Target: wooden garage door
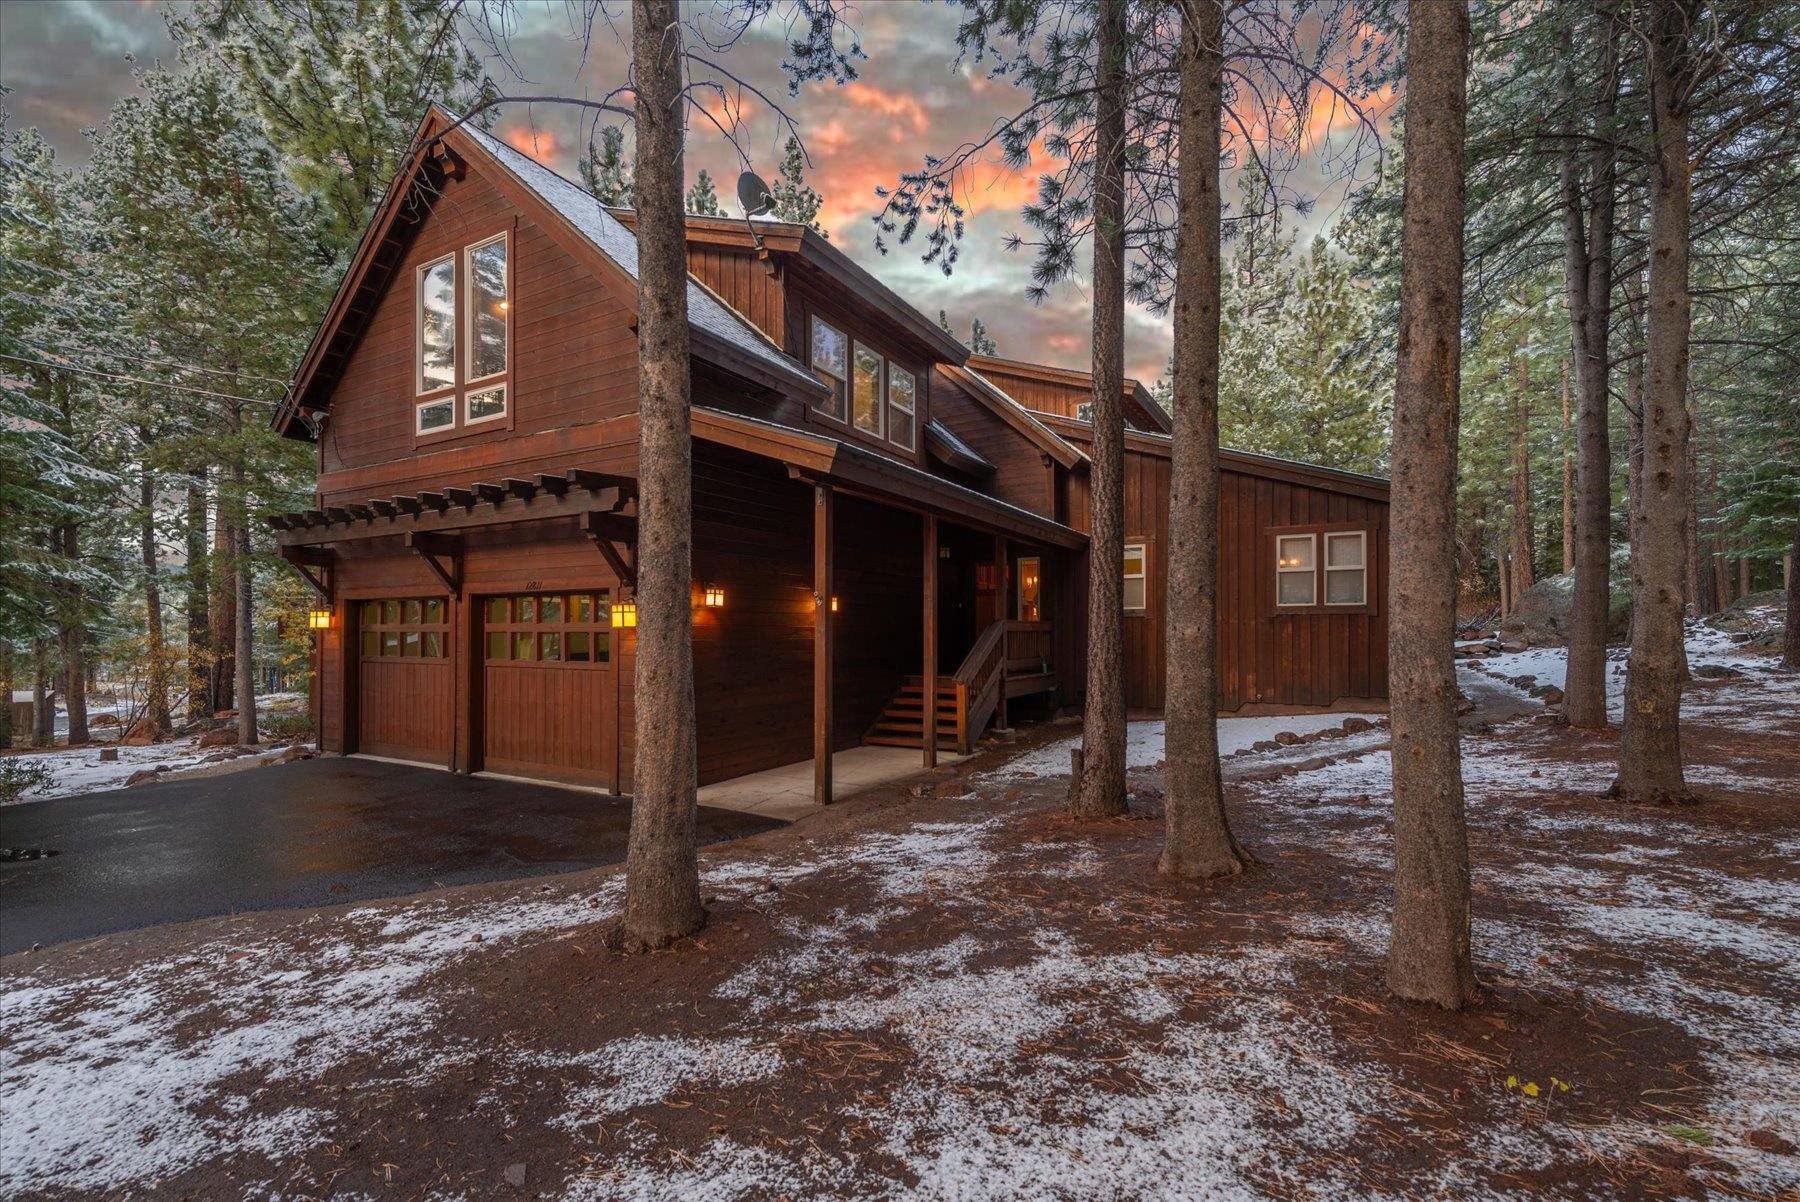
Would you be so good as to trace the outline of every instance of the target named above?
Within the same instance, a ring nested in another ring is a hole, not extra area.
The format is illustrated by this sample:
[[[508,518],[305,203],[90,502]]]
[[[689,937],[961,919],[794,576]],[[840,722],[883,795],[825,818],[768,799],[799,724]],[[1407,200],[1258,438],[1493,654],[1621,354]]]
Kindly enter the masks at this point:
[[[359,751],[369,754],[448,766],[454,725],[451,650],[446,599],[439,597],[368,600],[359,605]]]
[[[491,597],[483,600],[483,769],[493,772],[611,788],[614,778],[618,703],[607,590]]]

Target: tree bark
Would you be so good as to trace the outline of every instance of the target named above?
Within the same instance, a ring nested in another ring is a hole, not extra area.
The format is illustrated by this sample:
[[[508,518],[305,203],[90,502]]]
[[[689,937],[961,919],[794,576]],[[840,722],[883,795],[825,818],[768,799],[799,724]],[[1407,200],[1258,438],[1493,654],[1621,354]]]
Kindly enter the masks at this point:
[[[1094,156],[1092,349],[1093,437],[1091,448],[1088,637],[1083,734],[1083,770],[1071,782],[1070,812],[1083,819],[1116,816],[1126,811],[1123,616],[1123,467],[1124,209],[1126,0],[1098,0],[1096,77],[1097,101]]]
[[[234,511],[222,487],[215,492],[213,543],[208,578],[211,589],[208,641],[211,651],[208,674],[207,717],[232,709],[235,673],[236,592],[230,562],[237,542]]]
[[[1574,518],[1574,459],[1571,452],[1572,434],[1570,415],[1570,387],[1569,364],[1566,358],[1561,362],[1562,403],[1562,573],[1573,572],[1575,559]]]
[[[10,750],[15,740],[13,697],[15,686],[15,652],[12,644],[0,643],[0,701],[5,702],[0,708],[0,751]]]
[[[148,656],[145,715],[160,734],[170,729],[168,674],[169,660],[164,622],[155,531],[155,477],[147,465],[141,470],[139,492],[139,550],[144,579],[147,651]],[[142,440],[143,449],[147,454],[151,438],[146,434]]]
[[[686,238],[683,196],[685,98],[682,93],[682,33],[676,0],[632,0],[633,69],[636,86],[636,189],[639,278],[639,438],[638,605],[634,781],[622,944],[632,952],[658,948],[700,929],[706,919],[699,892],[695,837],[697,769],[691,633],[691,450]]]
[[[190,722],[208,715],[211,647],[210,636],[211,627],[207,559],[207,516],[208,508],[205,468],[196,468],[191,471],[187,490],[185,542],[186,562],[184,573],[186,594],[187,717]]]
[[[1627,801],[1663,803],[1686,801],[1679,726],[1684,640],[1684,537],[1687,507],[1688,377],[1691,302],[1689,293],[1690,165],[1688,151],[1688,35],[1695,14],[1686,0],[1652,0],[1647,62],[1655,159],[1651,167],[1647,378],[1642,399],[1643,460],[1636,532],[1642,543],[1632,567],[1633,636],[1628,664],[1618,792]]]
[[[1570,725],[1585,728],[1606,727],[1605,660],[1610,592],[1611,461],[1608,426],[1612,256],[1616,200],[1617,153],[1612,127],[1617,96],[1617,24],[1610,13],[1596,17],[1603,25],[1588,177],[1584,186],[1576,139],[1568,139],[1562,171],[1566,284],[1574,342],[1578,458],[1574,561],[1575,579],[1571,605],[1564,711]],[[1565,102],[1573,108],[1577,100],[1572,68],[1567,78]]]
[[[69,583],[64,591],[59,633],[64,700],[68,715],[68,744],[73,746],[90,742],[87,709],[87,682],[85,609],[86,599],[85,589],[78,583]],[[81,555],[79,526],[68,522],[59,529],[60,552],[71,566],[79,564]]]
[[[1534,584],[1530,483],[1530,450],[1529,439],[1531,410],[1529,392],[1529,367],[1524,348],[1521,344],[1518,366],[1518,394],[1515,401],[1512,496],[1513,508],[1511,531],[1511,603],[1516,610],[1520,596]]]
[[[1800,514],[1797,514],[1792,542],[1784,563],[1783,583],[1786,594],[1786,613],[1782,663],[1784,667],[1792,671],[1800,671],[1800,588],[1796,588],[1794,577],[1795,565],[1800,562]]]
[[[34,699],[32,745],[41,748],[54,747],[54,719],[56,695],[53,685],[49,639],[40,637],[34,641],[34,672],[33,689]]]
[[[1401,307],[1392,449],[1389,658],[1394,804],[1395,895],[1387,967],[1388,988],[1401,997],[1457,1010],[1477,998],[1470,946],[1470,884],[1453,657],[1456,595],[1454,546],[1463,260],[1465,76],[1470,16],[1462,4],[1415,4],[1409,9]]]
[[[1241,872],[1247,859],[1233,836],[1225,809],[1217,734],[1218,684],[1217,590],[1219,483],[1218,416],[1221,266],[1220,148],[1222,107],[1222,12],[1219,0],[1189,0],[1184,6],[1180,61],[1177,268],[1173,314],[1173,429],[1167,580],[1165,733],[1166,755],[1165,842],[1158,871],[1173,878],[1198,879]]]

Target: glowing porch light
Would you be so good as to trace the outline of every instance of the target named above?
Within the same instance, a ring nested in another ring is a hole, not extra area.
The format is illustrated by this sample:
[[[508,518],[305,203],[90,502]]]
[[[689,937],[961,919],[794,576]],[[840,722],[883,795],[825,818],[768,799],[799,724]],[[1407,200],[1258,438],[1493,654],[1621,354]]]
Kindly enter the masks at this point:
[[[611,604],[610,611],[611,627],[616,628],[634,628],[637,624],[637,607],[634,601],[622,601]]]

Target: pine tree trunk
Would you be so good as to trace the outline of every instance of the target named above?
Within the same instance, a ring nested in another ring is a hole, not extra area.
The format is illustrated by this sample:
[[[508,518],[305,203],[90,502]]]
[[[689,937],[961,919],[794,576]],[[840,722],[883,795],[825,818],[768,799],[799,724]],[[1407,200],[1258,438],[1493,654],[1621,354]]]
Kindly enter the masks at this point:
[[[1247,861],[1233,836],[1225,810],[1217,734],[1218,662],[1217,617],[1219,476],[1218,415],[1220,336],[1220,154],[1222,99],[1222,12],[1218,0],[1190,0],[1182,30],[1179,101],[1179,219],[1173,325],[1173,429],[1167,579],[1165,736],[1167,788],[1165,807],[1166,836],[1158,871],[1174,878],[1197,879],[1240,872]]]
[[[1697,416],[1697,407],[1690,396],[1687,408],[1689,434],[1686,457],[1686,472],[1689,486],[1683,536],[1685,563],[1684,596],[1688,616],[1698,616],[1705,612],[1702,589],[1701,568],[1703,553],[1699,532],[1697,439],[1694,435]]]
[[[1636,531],[1643,545],[1634,556],[1632,573],[1633,635],[1628,665],[1618,791],[1628,801],[1664,803],[1687,800],[1679,731],[1684,635],[1684,536],[1687,506],[1688,376],[1691,302],[1688,287],[1690,172],[1685,76],[1691,12],[1685,0],[1653,0],[1647,52],[1655,158],[1650,171],[1650,274],[1648,290],[1648,372],[1642,399],[1643,459]]]
[[[146,716],[159,734],[166,732],[170,727],[168,676],[168,656],[161,596],[154,516],[155,481],[151,470],[145,465],[140,476],[139,501],[139,548],[144,579],[147,649]]]
[[[59,631],[64,702],[68,715],[68,742],[70,746],[89,743],[90,739],[87,709],[87,682],[85,609],[86,603],[85,589],[79,583],[71,583],[65,588]],[[79,564],[81,555],[79,527],[71,523],[60,527],[59,536],[61,553],[70,565]]]
[[[1387,967],[1388,987],[1400,997],[1457,1009],[1477,999],[1470,944],[1470,885],[1453,656],[1456,593],[1454,545],[1464,218],[1463,156],[1469,14],[1461,4],[1415,4],[1409,9],[1401,307],[1392,449],[1389,658],[1394,804],[1395,895]]]
[[[1747,555],[1743,555],[1738,558],[1737,567],[1738,580],[1737,589],[1737,594],[1740,599],[1749,596],[1754,590],[1752,584],[1752,558]]]
[[[1576,480],[1574,582],[1570,616],[1564,711],[1571,726],[1596,729],[1606,727],[1605,660],[1610,595],[1611,459],[1608,427],[1612,257],[1616,195],[1616,151],[1609,134],[1616,98],[1616,65],[1618,30],[1611,17],[1601,13],[1600,91],[1594,106],[1590,177],[1583,186],[1576,139],[1570,138],[1563,165],[1564,238],[1567,288],[1574,341],[1578,462]],[[1572,75],[1568,80],[1565,100],[1572,108],[1577,101]]]
[[[186,598],[187,718],[190,722],[210,714],[209,662],[212,654],[207,557],[207,494],[205,468],[191,471],[187,490],[185,542],[186,562],[184,571]]]
[[[699,891],[696,845],[696,726],[693,689],[691,619],[691,442],[686,240],[682,190],[685,138],[680,15],[675,0],[632,0],[633,69],[636,86],[636,189],[639,278],[639,496],[634,787],[627,869],[628,891],[620,939],[629,951],[662,947],[701,928],[706,918]]]
[[[233,577],[235,589],[235,681],[238,739],[240,745],[250,746],[258,743],[258,715],[254,669],[254,569],[251,559],[251,544],[247,513],[241,510],[236,524]]]
[[[1571,451],[1572,439],[1570,408],[1569,364],[1566,358],[1561,363],[1562,394],[1562,573],[1573,572],[1575,551],[1574,495],[1574,459]]]
[[[1518,366],[1518,395],[1515,402],[1512,497],[1513,507],[1511,530],[1511,571],[1512,605],[1516,609],[1519,599],[1534,583],[1530,483],[1530,408],[1528,363],[1522,345]]]
[[[1094,152],[1092,349],[1093,437],[1091,448],[1088,637],[1083,735],[1083,768],[1071,783],[1071,813],[1082,818],[1104,818],[1126,812],[1123,616],[1123,362],[1124,312],[1125,0],[1098,0],[1096,48],[1097,103]]]
[[[11,749],[15,740],[13,695],[15,688],[15,651],[10,643],[0,643],[0,699],[4,704],[0,706],[0,752]]]
[[[208,641],[213,653],[209,666],[207,718],[233,708],[233,687],[235,675],[236,593],[230,562],[237,541],[232,509],[221,487],[214,498],[214,525],[212,554],[209,565],[208,580],[212,591],[209,606],[210,623]]]
[[[34,703],[32,745],[41,748],[53,747],[55,742],[54,729],[56,696],[53,685],[49,638],[39,638],[34,641],[34,676],[33,685]]]
[[[1786,594],[1786,613],[1782,664],[1791,671],[1800,671],[1800,588],[1796,587],[1794,576],[1795,565],[1800,562],[1800,515],[1797,515],[1791,546],[1785,559],[1783,581]]]

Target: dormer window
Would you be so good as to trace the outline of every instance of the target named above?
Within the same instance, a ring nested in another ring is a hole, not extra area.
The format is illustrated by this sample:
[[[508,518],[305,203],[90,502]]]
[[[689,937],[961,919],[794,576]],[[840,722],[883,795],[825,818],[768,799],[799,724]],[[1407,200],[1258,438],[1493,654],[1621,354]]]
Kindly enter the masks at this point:
[[[854,424],[858,429],[880,438],[884,427],[883,414],[885,399],[882,356],[865,345],[857,343],[854,350],[854,373],[853,412]]]
[[[888,366],[888,429],[891,442],[910,451],[916,447],[916,378],[913,373],[890,362]]]
[[[844,333],[815,316],[811,319],[810,332],[811,362],[815,372],[832,390],[830,395],[816,402],[816,408],[839,421],[845,420],[848,391],[848,341]]]
[[[509,234],[501,232],[420,267],[416,273],[415,436],[450,436],[464,429],[507,419],[510,328]]]

